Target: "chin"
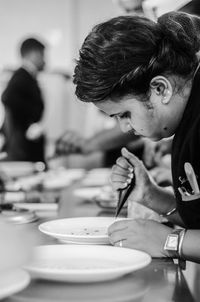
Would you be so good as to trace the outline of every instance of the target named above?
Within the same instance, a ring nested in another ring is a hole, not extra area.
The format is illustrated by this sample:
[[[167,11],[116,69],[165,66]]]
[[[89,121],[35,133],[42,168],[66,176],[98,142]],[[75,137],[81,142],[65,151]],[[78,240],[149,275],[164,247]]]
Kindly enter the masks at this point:
[[[156,136],[153,136],[145,137],[151,140],[156,142],[162,140],[164,137],[160,135]]]

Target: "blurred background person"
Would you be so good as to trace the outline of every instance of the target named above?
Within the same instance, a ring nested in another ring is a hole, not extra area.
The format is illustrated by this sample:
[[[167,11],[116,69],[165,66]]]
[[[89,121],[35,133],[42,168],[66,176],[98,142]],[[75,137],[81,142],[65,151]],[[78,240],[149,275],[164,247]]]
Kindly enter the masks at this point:
[[[132,14],[143,15],[144,15],[143,7],[142,4],[144,0],[113,0],[113,3],[121,8],[123,13],[134,15]]]
[[[29,161],[33,162],[40,161],[45,161],[45,136],[39,122],[41,121],[44,109],[44,104],[42,95],[37,80],[38,73],[44,69],[45,63],[45,45],[37,39],[30,37],[22,42],[20,47],[21,67],[16,70],[9,81],[2,95],[2,102],[5,108],[5,118],[3,126],[3,132],[5,136],[5,144],[4,148],[7,153],[7,160],[18,161]]]
[[[139,157],[141,158],[143,153],[143,140],[138,136],[134,136],[130,133],[123,133],[118,125],[108,129],[104,129],[87,138],[77,133],[79,132],[67,130],[61,138],[57,140],[56,145],[55,153],[58,155],[62,155],[77,154],[88,155],[100,151],[104,153],[103,157],[102,166],[108,167],[112,166],[120,154],[122,146],[126,146]]]

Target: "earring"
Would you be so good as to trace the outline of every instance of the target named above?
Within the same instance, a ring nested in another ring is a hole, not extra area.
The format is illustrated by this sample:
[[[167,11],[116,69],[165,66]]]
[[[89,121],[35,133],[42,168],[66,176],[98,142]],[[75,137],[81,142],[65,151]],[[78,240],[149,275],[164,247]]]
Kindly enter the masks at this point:
[[[164,104],[167,104],[168,103],[168,99],[167,96],[164,96],[162,100],[163,105]]]
[[[168,97],[168,96],[170,93],[170,92],[168,89],[165,93],[165,95],[164,95],[162,100],[163,104],[167,104],[169,100]]]

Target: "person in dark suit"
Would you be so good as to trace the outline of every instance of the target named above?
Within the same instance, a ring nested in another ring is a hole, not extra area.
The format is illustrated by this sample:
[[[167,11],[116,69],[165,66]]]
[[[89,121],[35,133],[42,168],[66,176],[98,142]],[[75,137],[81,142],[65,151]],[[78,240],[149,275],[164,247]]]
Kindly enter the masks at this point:
[[[19,161],[30,161],[34,162],[39,161],[45,161],[44,151],[45,143],[45,137],[39,125],[44,111],[44,104],[40,88],[39,88],[36,77],[39,71],[43,70],[45,63],[44,51],[46,46],[35,38],[28,38],[22,42],[20,49],[20,53],[22,61],[22,66],[15,71],[7,85],[7,86],[2,95],[2,102],[5,108],[5,119],[3,127],[3,131],[5,135],[5,150],[8,155],[8,160]]]

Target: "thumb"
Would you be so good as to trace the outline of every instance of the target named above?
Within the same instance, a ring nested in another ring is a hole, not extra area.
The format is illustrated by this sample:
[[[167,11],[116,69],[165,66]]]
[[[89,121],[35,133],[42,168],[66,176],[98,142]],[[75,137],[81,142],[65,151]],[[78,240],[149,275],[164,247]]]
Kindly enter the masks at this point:
[[[124,147],[123,149],[122,147],[121,153],[123,157],[127,159],[130,164],[134,166],[137,166],[139,162],[139,160],[134,154],[130,152]]]

